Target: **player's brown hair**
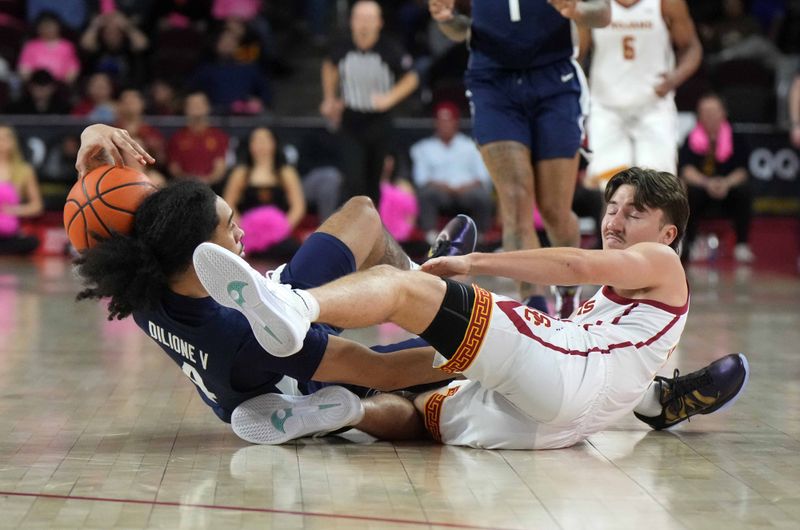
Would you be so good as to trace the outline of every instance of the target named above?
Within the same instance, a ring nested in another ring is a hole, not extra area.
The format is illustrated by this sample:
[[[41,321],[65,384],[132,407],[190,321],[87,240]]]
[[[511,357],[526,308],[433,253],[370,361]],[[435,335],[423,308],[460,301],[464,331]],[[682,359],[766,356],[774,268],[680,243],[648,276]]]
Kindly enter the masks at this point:
[[[669,246],[679,252],[681,242],[685,232],[689,214],[689,207],[687,193],[684,185],[676,176],[670,173],[637,167],[632,167],[616,174],[609,181],[605,189],[605,199],[607,203],[619,187],[625,184],[631,185],[635,189],[634,200],[634,206],[639,209],[660,209],[663,213],[663,222],[676,225],[677,235]]]

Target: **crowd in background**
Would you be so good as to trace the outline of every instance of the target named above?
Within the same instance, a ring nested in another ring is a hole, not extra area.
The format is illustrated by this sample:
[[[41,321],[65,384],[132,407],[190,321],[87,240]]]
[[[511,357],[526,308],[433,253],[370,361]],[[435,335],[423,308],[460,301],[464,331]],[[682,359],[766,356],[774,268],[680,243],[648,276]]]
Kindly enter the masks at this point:
[[[469,110],[464,94],[463,75],[468,53],[466,46],[445,39],[431,20],[426,0],[388,0],[381,2],[383,25],[378,28],[401,85],[412,73],[415,79],[410,95],[404,92],[394,100],[370,102],[393,116],[435,117],[430,137],[401,152],[392,148],[391,137],[383,135],[383,122],[365,121],[355,97],[339,103],[327,100],[324,66],[320,87],[319,65],[336,65],[349,35],[358,40],[348,21],[350,2],[333,0],[274,1],[267,0],[0,0],[0,113],[4,115],[70,115],[125,128],[156,157],[156,166],[142,169],[159,185],[177,178],[195,178],[209,183],[234,206],[253,237],[268,228],[276,237],[251,243],[251,249],[279,248],[288,253],[295,247],[291,237],[310,210],[321,221],[351,194],[368,193],[377,202],[386,196],[385,219],[400,239],[412,237],[415,226],[423,237],[433,237],[442,215],[466,210],[476,217],[483,238],[491,229],[496,211],[491,184],[473,143],[458,130]],[[704,48],[704,64],[676,96],[679,109],[693,112],[711,90],[721,95],[715,101],[735,121],[789,124],[793,134],[800,124],[777,106],[781,68],[800,53],[800,0],[709,0],[688,3]],[[0,126],[0,253],[30,252],[36,245],[10,218],[34,218],[46,210],[59,211],[73,175],[78,135],[67,134],[52,146],[39,167],[30,166],[12,128]],[[301,75],[309,60],[315,63],[318,91],[312,93],[300,115],[324,115],[329,128],[295,146],[283,145],[266,126],[232,142],[230,132],[212,125],[212,116],[265,116],[265,122],[289,106],[286,99],[294,91],[301,95],[308,80]],[[692,166],[687,180],[697,209],[729,196],[716,189],[700,190],[694,171],[701,173],[715,160],[697,158],[700,131],[688,137],[679,164]],[[743,200],[737,190],[723,207],[736,209],[737,243],[746,243],[750,211],[745,187]],[[147,122],[153,116],[183,116],[184,126],[170,135]],[[367,163],[353,162],[353,144],[367,151]],[[734,172],[740,169],[746,148],[737,141]],[[584,216],[598,220],[598,192]],[[453,156],[461,163],[455,175],[446,171]],[[742,250],[737,257],[749,262],[753,257]],[[341,126],[348,136],[331,132]]]

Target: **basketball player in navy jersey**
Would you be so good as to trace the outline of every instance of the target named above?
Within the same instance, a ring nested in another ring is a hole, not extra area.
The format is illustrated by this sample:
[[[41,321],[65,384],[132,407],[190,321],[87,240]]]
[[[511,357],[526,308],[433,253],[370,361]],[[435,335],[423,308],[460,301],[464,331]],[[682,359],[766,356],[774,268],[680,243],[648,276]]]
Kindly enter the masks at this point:
[[[540,243],[533,226],[533,206],[538,207],[549,239],[553,246],[579,246],[580,237],[577,219],[571,208],[579,162],[578,150],[582,142],[584,106],[587,96],[583,73],[573,58],[577,44],[572,38],[574,23],[596,28],[610,23],[610,0],[472,0],[471,18],[455,11],[454,0],[429,0],[429,10],[443,32],[451,39],[457,41],[469,40],[470,53],[466,81],[473,117],[474,135],[497,190],[503,227],[503,247],[505,251],[540,247]],[[559,316],[566,319],[577,306],[577,288],[557,289],[556,308]],[[519,295],[527,297],[526,304],[543,311],[547,309],[541,288],[522,281]]]
[[[175,362],[196,387],[202,399],[245,440],[258,441],[258,426],[248,423],[248,410],[239,406],[257,396],[280,392],[293,395],[312,394],[310,402],[324,410],[324,422],[315,422],[311,430],[336,429],[364,416],[364,408],[357,396],[340,386],[327,386],[321,383],[349,384],[351,390],[363,396],[371,389],[389,390],[434,382],[452,377],[432,368],[434,350],[418,339],[382,348],[383,354],[338,336],[340,330],[323,325],[310,328],[299,353],[289,357],[272,356],[259,345],[257,333],[283,337],[272,321],[249,322],[239,312],[214,302],[201,285],[192,265],[192,253],[198,245],[208,240],[241,255],[243,232],[234,221],[231,207],[205,184],[186,180],[158,191],[147,197],[137,210],[131,235],[114,235],[84,252],[75,262],[85,287],[77,299],[109,298],[109,319],[132,316],[139,327]],[[271,275],[270,279],[305,288],[315,287],[356,270],[383,263],[405,269],[415,265],[386,232],[371,201],[364,196],[351,199],[308,238],[290,262]],[[116,164],[152,164],[153,160],[126,131],[96,124],[84,130],[76,167],[82,175],[111,158]],[[391,401],[404,399],[388,394],[377,397],[391,421],[385,422],[382,437],[395,438],[395,433],[422,432],[423,426],[414,412],[392,411]],[[474,249],[474,224],[458,225],[462,232],[443,232],[451,240],[444,252],[459,253],[459,241],[466,235]],[[254,286],[239,284],[229,286],[243,299],[251,296]],[[298,412],[295,418],[275,417],[272,426],[283,429],[302,416]]]

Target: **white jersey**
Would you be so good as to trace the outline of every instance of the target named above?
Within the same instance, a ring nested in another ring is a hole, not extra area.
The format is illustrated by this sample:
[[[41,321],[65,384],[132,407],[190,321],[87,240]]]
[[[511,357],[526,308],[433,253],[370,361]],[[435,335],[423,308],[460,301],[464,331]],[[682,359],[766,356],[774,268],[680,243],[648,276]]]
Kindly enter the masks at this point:
[[[469,381],[456,381],[432,396],[426,403],[426,426],[433,436],[444,443],[484,448],[535,449],[567,447],[608,426],[633,410],[677,344],[686,321],[689,300],[680,308],[653,301],[623,298],[606,286],[580,306],[572,320],[561,321],[533,310],[511,299],[490,293],[476,286],[476,303],[465,339],[458,351],[440,368],[465,375]]]
[[[658,98],[653,88],[660,83],[660,75],[672,71],[675,64],[675,57],[668,28],[664,20],[661,9],[661,0],[640,0],[627,8],[615,0],[611,1],[611,23],[603,28],[592,29],[593,52],[590,71],[590,92],[593,101],[597,101],[608,107],[635,107],[655,102]]]

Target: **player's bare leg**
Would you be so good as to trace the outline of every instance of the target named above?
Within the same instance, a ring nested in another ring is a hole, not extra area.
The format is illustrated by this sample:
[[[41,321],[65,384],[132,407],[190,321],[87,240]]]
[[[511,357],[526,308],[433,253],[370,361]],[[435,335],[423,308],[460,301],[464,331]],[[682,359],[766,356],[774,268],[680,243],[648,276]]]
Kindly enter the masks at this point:
[[[421,417],[411,401],[401,396],[392,394],[380,394],[361,400],[365,413],[361,421],[353,427],[382,440],[419,440],[429,438]]]
[[[505,251],[540,248],[541,244],[535,230],[533,223],[533,214],[535,201],[534,174],[530,151],[525,145],[511,140],[487,143],[479,148],[485,164],[492,178],[498,198],[502,227],[503,247]],[[521,298],[544,294],[543,288],[522,281],[519,285]]]
[[[383,226],[378,212],[371,199],[365,196],[359,196],[350,199],[335,213],[322,224],[317,231],[327,233],[336,237],[348,246],[353,253],[357,269],[364,269],[379,264],[387,264],[403,270],[409,269],[411,263],[409,258],[398,244],[386,231]]]
[[[572,202],[574,194],[579,163],[579,155],[577,154],[572,158],[562,158],[543,160],[535,163],[535,180],[538,197],[538,205],[548,237],[553,246],[580,247],[580,234],[578,220],[572,209]],[[560,318],[569,318],[579,304],[580,292],[579,286],[553,286],[556,301],[554,314]]]
[[[577,217],[572,210],[572,202],[575,189],[579,163],[579,155],[577,154],[572,158],[563,158],[544,160],[535,163],[535,183],[538,201],[538,207],[548,236],[553,246],[565,246],[578,247],[580,243],[580,235]]]
[[[346,276],[327,284],[307,291],[319,305],[319,313],[313,320],[348,329],[365,327],[386,322],[393,322],[411,333],[420,334],[429,326],[438,312],[446,292],[446,284],[441,278],[418,271],[402,271],[390,266],[381,265]]]

